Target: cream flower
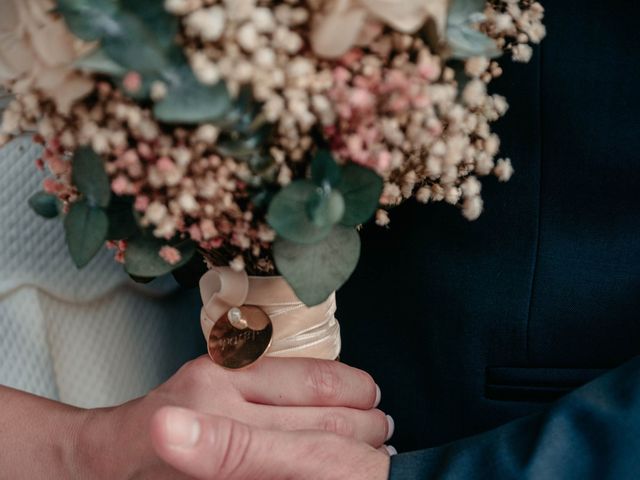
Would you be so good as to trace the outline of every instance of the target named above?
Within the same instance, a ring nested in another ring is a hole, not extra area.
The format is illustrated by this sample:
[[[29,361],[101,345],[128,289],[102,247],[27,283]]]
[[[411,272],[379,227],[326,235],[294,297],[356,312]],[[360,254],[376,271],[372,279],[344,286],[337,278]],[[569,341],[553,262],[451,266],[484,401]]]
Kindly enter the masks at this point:
[[[448,10],[449,0],[328,0],[322,12],[317,15],[311,37],[313,49],[318,54],[325,57],[337,57],[345,53],[358,42],[368,21],[372,20],[382,22],[403,33],[415,33],[430,17],[434,20],[440,32],[444,31],[444,26]]]
[[[89,93],[93,87],[93,82],[73,69],[72,65],[79,57],[88,52],[89,47],[78,40],[68,31],[62,18],[53,15],[49,12],[56,6],[54,0],[2,0],[2,15],[0,15],[0,83],[16,82],[10,88],[16,93],[22,93],[32,90],[38,90],[54,100],[60,112],[68,112],[74,102]]]

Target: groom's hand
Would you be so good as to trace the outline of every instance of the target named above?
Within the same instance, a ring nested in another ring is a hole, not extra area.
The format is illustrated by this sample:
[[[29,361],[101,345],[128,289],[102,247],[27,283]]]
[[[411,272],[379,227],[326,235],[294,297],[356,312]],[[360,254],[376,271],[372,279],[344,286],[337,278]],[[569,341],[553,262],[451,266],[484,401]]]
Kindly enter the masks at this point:
[[[117,408],[90,412],[79,437],[78,448],[79,463],[84,466],[81,476],[98,480],[104,479],[178,478],[175,472],[159,459],[151,445],[148,432],[152,415],[164,406],[178,406],[209,415],[228,418],[259,429],[289,431],[312,430],[329,432],[360,441],[378,448],[393,434],[393,422],[376,408],[380,398],[379,388],[367,373],[337,362],[302,359],[264,358],[249,368],[237,371],[227,371],[216,365],[207,357],[202,357],[181,368],[173,377],[146,396]]]
[[[389,471],[389,456],[384,451],[346,437],[320,432],[287,432],[255,428],[227,418],[208,415],[181,408],[167,407],[157,412],[152,420],[151,429],[152,442],[158,455],[180,472],[199,480],[280,480],[285,479],[316,480],[387,480]]]

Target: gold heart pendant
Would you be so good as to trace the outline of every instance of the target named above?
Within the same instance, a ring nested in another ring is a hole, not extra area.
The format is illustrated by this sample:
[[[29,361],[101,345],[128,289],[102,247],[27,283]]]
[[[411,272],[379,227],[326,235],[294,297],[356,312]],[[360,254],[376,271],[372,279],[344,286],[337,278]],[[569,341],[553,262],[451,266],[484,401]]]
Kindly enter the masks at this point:
[[[216,364],[228,369],[240,369],[251,365],[263,356],[271,345],[273,330],[270,318],[262,309],[252,306],[244,306],[236,308],[232,308],[216,322],[209,335],[208,348],[209,355]]]

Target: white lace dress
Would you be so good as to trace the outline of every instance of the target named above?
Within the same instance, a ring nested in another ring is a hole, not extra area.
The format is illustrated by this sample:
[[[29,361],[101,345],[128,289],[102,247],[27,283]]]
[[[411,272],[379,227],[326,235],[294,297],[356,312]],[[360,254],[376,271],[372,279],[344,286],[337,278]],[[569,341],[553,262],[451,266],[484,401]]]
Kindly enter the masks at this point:
[[[40,149],[27,138],[21,138],[0,149],[0,319],[0,384],[9,386],[82,407],[98,407],[118,404],[143,394],[170,376],[180,365],[200,352],[204,343],[199,328],[200,301],[197,292],[183,293],[172,281],[156,282],[144,287],[132,283],[108,251],[104,251],[83,270],[78,271],[70,260],[64,240],[63,225],[57,220],[46,221],[34,214],[28,206],[27,199],[41,188],[42,175],[33,165]]]

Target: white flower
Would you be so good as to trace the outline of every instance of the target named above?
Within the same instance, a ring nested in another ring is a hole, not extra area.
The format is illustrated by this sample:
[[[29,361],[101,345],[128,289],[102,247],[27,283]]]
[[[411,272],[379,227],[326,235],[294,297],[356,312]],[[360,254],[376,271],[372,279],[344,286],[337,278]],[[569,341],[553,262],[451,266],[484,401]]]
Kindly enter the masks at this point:
[[[514,46],[512,50],[512,56],[513,60],[518,62],[527,63],[531,60],[533,54],[533,50],[531,46],[526,44],[519,44]]]
[[[430,17],[434,20],[440,31],[444,30],[449,0],[328,0],[323,11],[317,14],[311,38],[314,51],[321,56],[330,57],[337,57],[343,54],[357,43],[367,22],[371,20],[385,23],[394,29],[404,33],[415,33]]]
[[[237,272],[241,272],[245,270],[245,264],[244,260],[242,256],[236,256],[229,264],[230,268],[235,271]]]
[[[467,197],[463,203],[462,212],[465,218],[471,221],[477,220],[482,213],[483,209],[483,199],[479,196],[474,196],[472,197]]]
[[[62,113],[69,111],[73,103],[90,92],[94,86],[92,81],[73,69],[74,62],[89,51],[89,47],[77,39],[68,31],[62,18],[50,13],[55,7],[54,0],[2,0],[2,13],[0,17],[0,83],[16,82],[10,88],[16,93],[25,93],[32,90],[38,90],[54,100]]]
[[[195,11],[186,16],[184,21],[186,26],[189,31],[206,41],[218,41],[224,32],[226,21],[226,17],[225,10],[219,6],[212,7]]]
[[[514,169],[509,158],[504,159],[499,159],[494,169],[494,173],[498,178],[500,182],[505,182],[509,181],[512,176],[514,172]]]

